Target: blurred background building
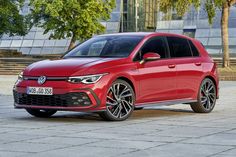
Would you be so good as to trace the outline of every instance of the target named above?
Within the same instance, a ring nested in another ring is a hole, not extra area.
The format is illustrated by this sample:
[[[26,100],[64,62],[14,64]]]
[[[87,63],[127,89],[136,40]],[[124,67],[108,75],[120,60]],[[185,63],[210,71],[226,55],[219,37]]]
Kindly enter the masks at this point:
[[[167,32],[187,35],[191,37],[195,38],[201,41],[211,55],[216,56],[222,56],[221,39],[221,31],[220,27],[221,11],[217,12],[213,25],[211,27],[208,23],[208,18],[203,5],[198,11],[193,8],[190,8],[190,11],[182,18],[178,16],[174,10],[166,14],[158,13],[159,7],[157,1],[159,0],[116,0],[116,7],[111,14],[111,19],[106,22],[101,22],[106,28],[106,33],[127,32],[143,31],[146,32]],[[25,36],[16,36],[10,37],[7,35],[2,36],[0,40],[0,49],[14,49],[19,51],[25,54],[33,55],[54,54],[62,53],[66,51],[70,42],[70,39],[56,40],[48,40],[49,34],[43,34],[44,29],[38,28],[32,28],[29,33]],[[236,56],[236,6],[232,6],[230,12],[231,10],[229,21],[229,44],[230,48],[231,56]],[[21,11],[22,14],[28,14],[30,10],[28,5],[30,1],[27,1]]]

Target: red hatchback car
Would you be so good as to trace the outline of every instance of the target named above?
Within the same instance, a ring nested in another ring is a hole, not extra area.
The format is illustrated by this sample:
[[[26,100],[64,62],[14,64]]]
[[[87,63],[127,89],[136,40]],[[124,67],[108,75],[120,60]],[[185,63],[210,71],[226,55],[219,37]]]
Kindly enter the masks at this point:
[[[57,110],[72,111],[97,112],[103,119],[117,121],[127,119],[132,113],[134,109],[138,109],[152,105],[165,105],[181,103],[189,104],[194,112],[203,113],[207,113],[212,111],[218,97],[218,77],[216,65],[210,57],[200,42],[191,38],[180,35],[163,33],[117,33],[119,34],[102,35],[94,37],[82,43],[67,53],[58,60],[46,60],[37,62],[30,65],[21,73],[13,89],[14,97],[14,104],[15,108],[23,108],[32,115],[38,117],[49,117],[56,113]]]

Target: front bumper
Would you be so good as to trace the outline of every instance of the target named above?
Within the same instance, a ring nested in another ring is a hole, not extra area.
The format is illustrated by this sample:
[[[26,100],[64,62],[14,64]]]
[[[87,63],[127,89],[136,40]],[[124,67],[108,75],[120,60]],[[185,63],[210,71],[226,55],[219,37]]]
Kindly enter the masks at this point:
[[[42,95],[29,95],[25,93],[18,93],[17,91],[13,90],[14,98],[14,107],[17,108],[24,108],[45,109],[49,109],[62,110],[75,111],[92,110],[90,111],[97,110],[104,110],[100,108],[100,106],[101,102],[93,91],[89,89],[83,89],[79,91],[81,92],[75,92],[63,94],[57,94],[48,96]]]
[[[51,109],[69,111],[84,111],[88,112],[103,111],[105,110],[105,105],[101,105],[103,99],[106,88],[106,84],[101,82],[101,83],[90,85],[76,84],[72,84],[64,81],[52,82],[49,81],[44,84],[43,87],[53,87],[54,91],[53,95],[32,95],[26,94],[26,90],[28,86],[36,87],[39,86],[36,81],[20,81],[22,82],[17,82],[13,89],[14,101],[14,108],[22,108],[45,109]]]

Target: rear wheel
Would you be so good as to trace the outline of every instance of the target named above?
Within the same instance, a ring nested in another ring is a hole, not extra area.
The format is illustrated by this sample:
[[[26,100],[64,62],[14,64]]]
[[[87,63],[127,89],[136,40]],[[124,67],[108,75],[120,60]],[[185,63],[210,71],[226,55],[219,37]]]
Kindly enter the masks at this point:
[[[113,121],[121,121],[127,119],[132,113],[134,109],[135,95],[133,89],[126,81],[120,80],[116,80],[111,86],[108,91],[107,93],[106,102],[106,111],[104,112],[99,113],[99,114],[103,119]]]
[[[44,109],[46,110],[34,109],[26,109],[27,112],[32,115],[36,117],[45,118],[46,118],[50,117],[58,111],[55,110],[50,110]]]
[[[214,83],[211,79],[207,78],[203,80],[200,87],[198,95],[198,101],[195,103],[190,104],[193,111],[197,113],[208,113],[212,111],[215,105],[216,101],[216,87]]]

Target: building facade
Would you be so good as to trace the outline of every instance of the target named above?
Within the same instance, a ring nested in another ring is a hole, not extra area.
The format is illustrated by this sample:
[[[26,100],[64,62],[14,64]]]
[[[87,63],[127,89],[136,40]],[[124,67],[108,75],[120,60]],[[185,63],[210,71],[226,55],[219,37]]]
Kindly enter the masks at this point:
[[[182,18],[177,16],[176,12],[172,11],[166,14],[159,13],[158,4],[158,0],[116,0],[116,7],[111,14],[111,19],[105,22],[101,22],[106,28],[106,33],[127,32],[131,32],[140,31],[144,32],[148,31],[153,32],[167,32],[187,35],[191,37],[195,38],[201,41],[211,55],[216,56],[222,56],[221,37],[221,27],[220,29],[221,11],[219,10],[217,11],[214,23],[210,26],[208,22],[207,14],[204,9],[204,5],[201,6],[199,10],[195,10],[194,8],[190,8],[188,13]],[[25,36],[17,36],[9,37],[8,35],[4,35],[0,40],[0,49],[15,49],[25,54],[33,55],[54,54],[62,53],[66,51],[70,42],[70,39],[56,40],[49,40],[49,34],[43,34],[44,29],[38,28],[32,28],[29,33]],[[232,6],[230,11],[229,24],[229,44],[231,56],[236,56],[236,6]],[[21,11],[22,14],[28,14],[30,10],[28,5],[30,0],[28,0],[25,4]]]
[[[203,5],[202,5],[200,9],[198,10],[193,9],[195,8],[191,8],[189,12],[182,18],[178,18],[174,12],[172,16],[174,18],[168,21],[169,20],[162,19],[163,15],[159,14],[156,27],[156,31],[159,32],[166,32],[182,34],[195,38],[202,42],[202,43],[211,55],[220,57],[222,56],[222,52],[221,29],[221,12],[219,9],[216,13],[216,17],[214,19],[214,23],[210,26],[208,22],[208,17]],[[232,6],[230,10],[229,25],[229,41],[230,55],[235,57],[236,55],[236,6]]]
[[[128,0],[123,3],[125,9],[123,13],[124,18],[122,18],[121,23],[123,23],[123,31],[147,31],[166,32],[170,33],[183,34],[199,40],[206,48],[211,55],[220,57],[222,56],[221,25],[221,10],[218,10],[214,19],[214,23],[210,26],[208,22],[208,17],[203,4],[202,4],[198,11],[193,7],[186,13],[184,17],[179,17],[174,10],[165,14],[159,12],[158,0]],[[229,22],[229,41],[230,55],[236,57],[236,5],[231,7],[230,11]]]
[[[41,28],[33,27],[26,36],[16,36],[10,37],[6,34],[1,37],[0,42],[0,49],[11,49],[16,50],[23,53],[23,54],[34,55],[54,54],[58,54],[63,53],[67,50],[70,43],[70,39],[57,40],[53,40],[53,39],[49,40],[49,37],[50,33],[46,34],[43,34],[44,30]],[[110,33],[119,32],[120,22],[121,10],[121,0],[117,0],[116,3],[116,7],[111,14],[111,18],[110,20],[106,22],[102,22],[102,23],[106,28],[106,33]],[[23,15],[29,14],[30,10],[29,5],[29,0],[26,0],[24,5],[22,9],[21,10],[21,14],[25,14]]]

